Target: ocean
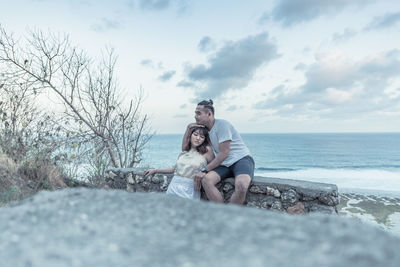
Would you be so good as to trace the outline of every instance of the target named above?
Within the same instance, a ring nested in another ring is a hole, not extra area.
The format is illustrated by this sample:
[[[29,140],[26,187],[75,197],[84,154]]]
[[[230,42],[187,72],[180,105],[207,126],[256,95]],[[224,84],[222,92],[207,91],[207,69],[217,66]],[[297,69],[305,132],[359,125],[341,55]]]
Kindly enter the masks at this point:
[[[382,195],[400,196],[400,133],[304,133],[299,134],[241,134],[242,138],[250,150],[256,164],[255,175],[260,176],[303,180],[336,184],[342,193],[358,192],[363,193],[372,193]],[[142,166],[154,168],[167,168],[173,166],[180,152],[183,134],[160,134],[153,137],[144,151]]]

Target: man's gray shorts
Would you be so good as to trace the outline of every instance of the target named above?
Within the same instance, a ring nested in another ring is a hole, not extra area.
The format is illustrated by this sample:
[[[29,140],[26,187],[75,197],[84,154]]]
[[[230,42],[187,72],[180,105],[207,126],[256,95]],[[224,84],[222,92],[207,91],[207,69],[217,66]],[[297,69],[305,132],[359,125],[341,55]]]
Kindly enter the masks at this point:
[[[250,176],[252,181],[253,180],[254,174],[254,165],[255,165],[254,161],[252,157],[248,155],[239,160],[233,164],[229,167],[228,167],[221,165],[214,169],[212,170],[214,171],[220,176],[221,180],[223,180],[230,177],[235,177],[241,174],[246,174]]]

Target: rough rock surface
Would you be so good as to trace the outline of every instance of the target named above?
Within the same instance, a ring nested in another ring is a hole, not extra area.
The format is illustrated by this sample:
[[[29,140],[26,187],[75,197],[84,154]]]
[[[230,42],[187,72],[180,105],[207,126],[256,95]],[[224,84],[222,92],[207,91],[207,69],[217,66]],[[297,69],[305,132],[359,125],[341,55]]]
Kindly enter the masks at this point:
[[[81,188],[49,192],[42,192],[18,204],[0,208],[0,250],[1,266],[183,266],[346,266],[359,267],[377,266],[396,267],[400,266],[399,239],[377,228],[346,218],[323,214],[312,214],[297,216],[270,211],[182,199],[160,193],[130,193],[119,190],[93,190]]]

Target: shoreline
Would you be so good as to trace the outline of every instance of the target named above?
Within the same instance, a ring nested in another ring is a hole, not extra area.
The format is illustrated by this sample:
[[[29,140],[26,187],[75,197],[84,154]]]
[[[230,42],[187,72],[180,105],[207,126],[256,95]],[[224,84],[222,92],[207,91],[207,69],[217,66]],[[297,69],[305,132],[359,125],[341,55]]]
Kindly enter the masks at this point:
[[[352,188],[338,188],[339,195],[340,194],[345,194],[343,195],[350,194],[355,194],[367,196],[373,195],[371,196],[378,196],[394,198],[399,198],[400,200],[400,191],[388,190],[378,190],[372,189]]]
[[[367,192],[357,193],[358,192],[347,193],[339,192],[340,204],[337,206],[339,215],[342,216],[356,219],[364,223],[375,226],[379,228],[400,237],[400,197],[388,196],[384,196],[377,194],[371,194],[371,192]]]

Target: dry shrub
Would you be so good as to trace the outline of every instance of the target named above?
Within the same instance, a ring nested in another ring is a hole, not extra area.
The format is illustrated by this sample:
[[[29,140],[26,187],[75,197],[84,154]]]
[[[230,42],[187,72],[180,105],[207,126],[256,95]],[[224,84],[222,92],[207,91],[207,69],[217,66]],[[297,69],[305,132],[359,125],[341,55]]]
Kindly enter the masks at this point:
[[[65,188],[68,186],[65,184],[63,175],[55,165],[47,163],[48,164],[43,164],[38,168],[36,169],[37,173],[37,177],[41,177],[42,180],[46,181],[47,184],[49,188],[46,189],[55,190]]]
[[[6,156],[2,154],[0,156],[0,190],[4,188],[12,185],[12,184],[9,178],[8,180],[7,177],[11,177],[15,172],[16,171],[16,167],[15,163],[11,159]]]
[[[0,154],[0,192],[5,191],[14,186],[18,186],[18,184],[20,184],[22,180],[17,174],[18,167],[12,159],[3,154]]]
[[[18,172],[23,176],[24,176],[26,181],[34,186],[34,190],[38,191],[42,189],[49,190],[54,190],[64,188],[68,187],[67,186],[64,181],[64,177],[57,167],[54,164],[42,159],[38,158],[30,161],[26,161],[18,168]]]
[[[39,159],[37,159],[20,163],[16,163],[5,155],[1,154],[0,157],[0,206],[5,203],[14,200],[18,200],[32,195],[41,190],[56,190],[68,187],[67,186],[64,181],[64,177],[57,167],[52,163]]]
[[[3,204],[13,200],[17,200],[23,198],[24,194],[21,189],[21,187],[24,183],[23,179],[18,174],[18,167],[16,163],[4,154],[0,154],[0,206]]]
[[[9,171],[14,171],[16,170],[16,166],[15,162],[4,154],[0,153],[0,164],[1,168],[5,168]]]

